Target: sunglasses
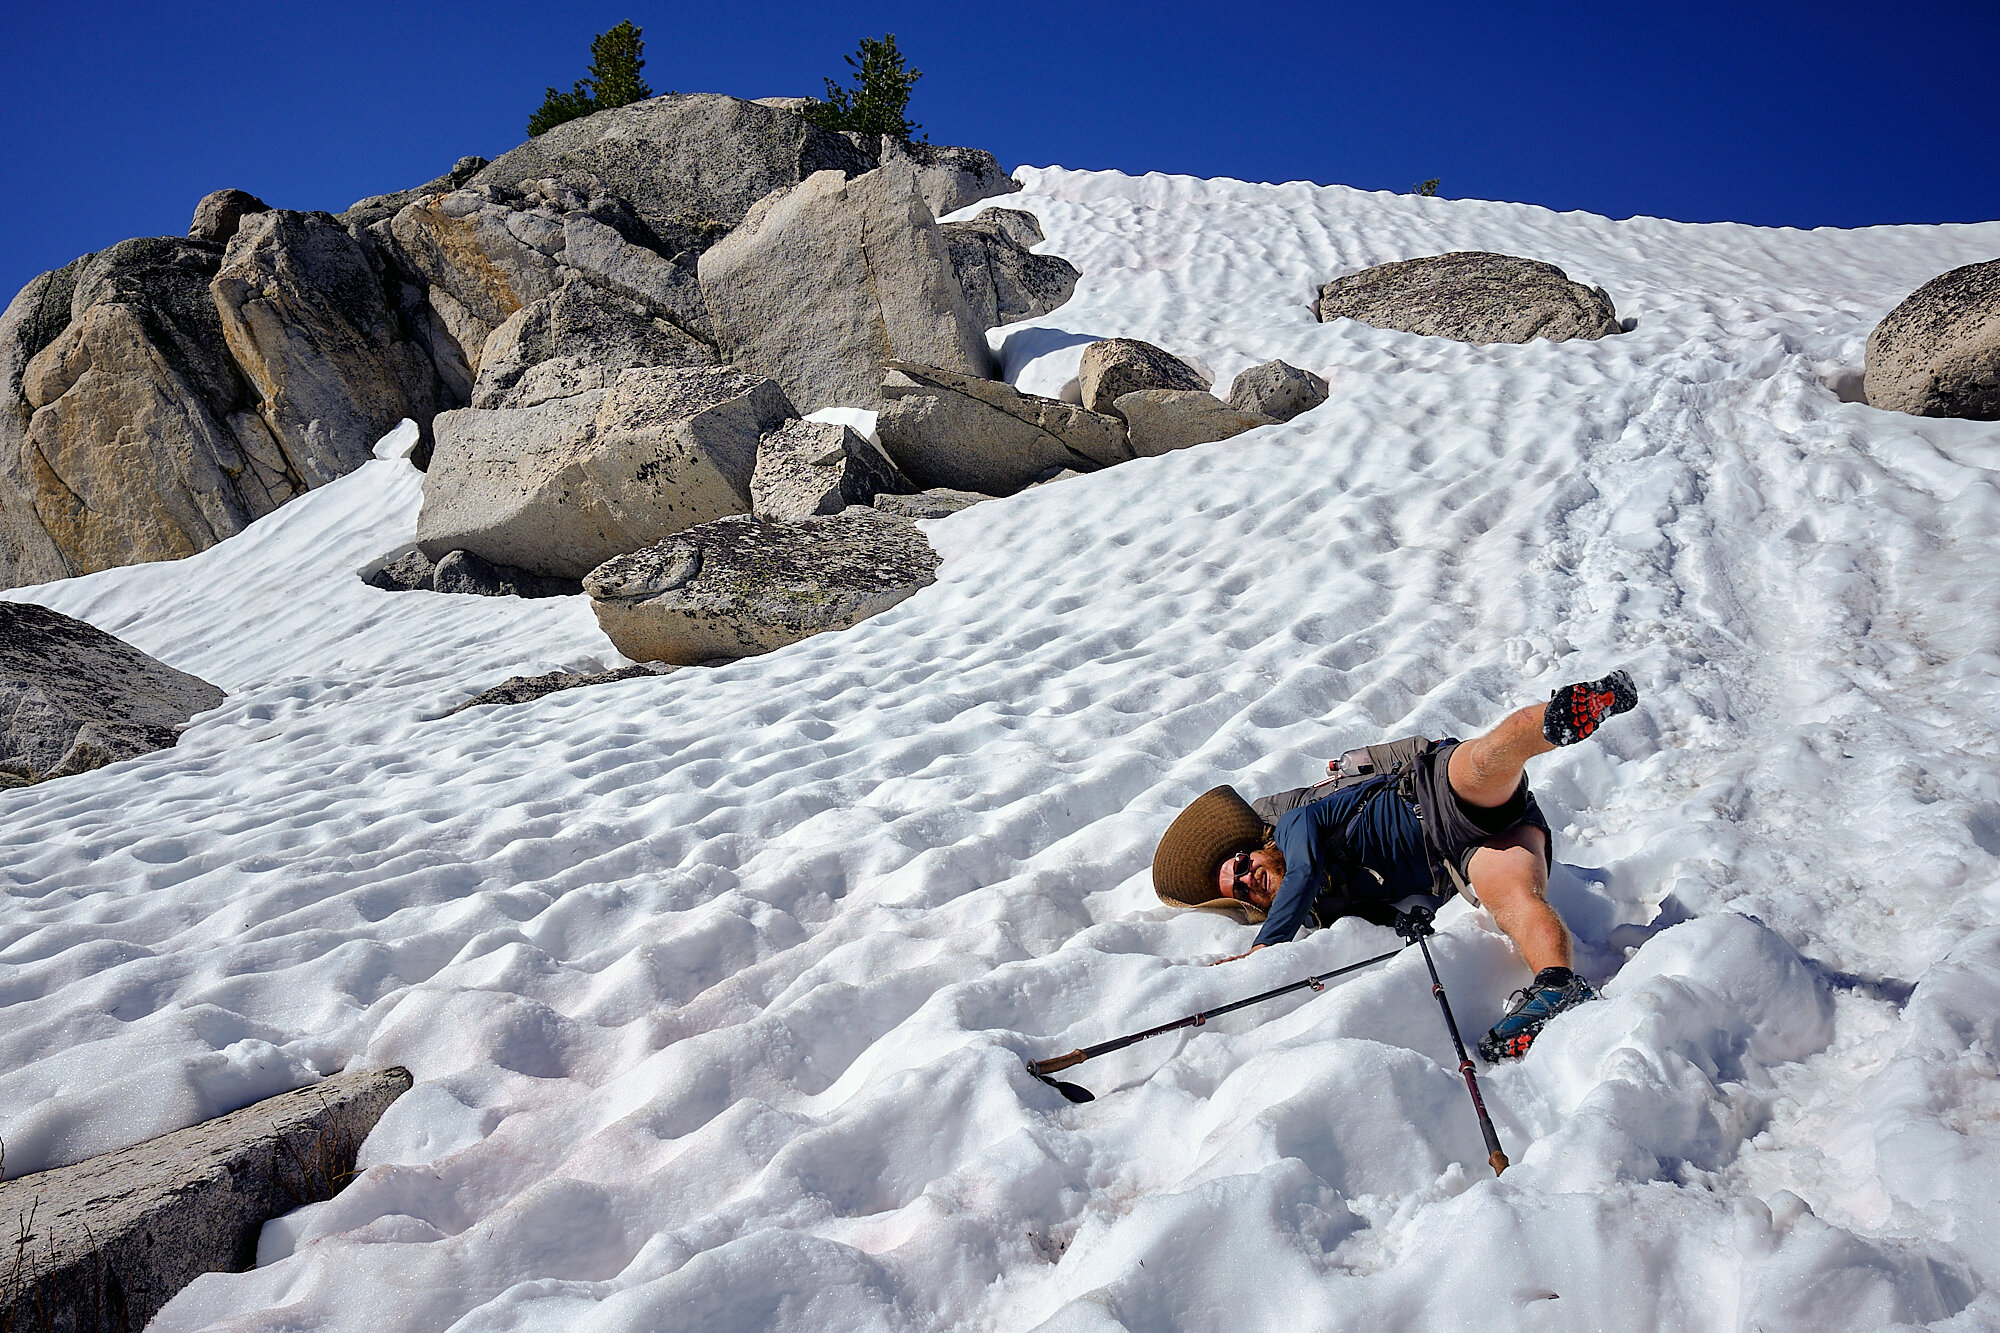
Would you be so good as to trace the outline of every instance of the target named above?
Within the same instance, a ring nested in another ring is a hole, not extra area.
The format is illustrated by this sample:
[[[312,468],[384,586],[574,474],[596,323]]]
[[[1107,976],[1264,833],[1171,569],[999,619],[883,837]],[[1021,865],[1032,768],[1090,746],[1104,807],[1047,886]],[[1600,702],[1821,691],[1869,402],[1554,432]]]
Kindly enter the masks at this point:
[[[1252,868],[1251,854],[1247,851],[1238,851],[1227,864],[1231,879],[1231,897],[1242,898],[1248,890],[1247,877]]]

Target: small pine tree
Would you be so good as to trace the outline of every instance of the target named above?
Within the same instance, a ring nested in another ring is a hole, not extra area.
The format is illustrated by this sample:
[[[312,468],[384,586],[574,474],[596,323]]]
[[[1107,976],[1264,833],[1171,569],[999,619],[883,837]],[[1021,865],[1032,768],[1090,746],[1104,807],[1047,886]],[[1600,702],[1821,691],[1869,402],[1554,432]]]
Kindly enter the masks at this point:
[[[627,20],[593,39],[591,49],[593,60],[589,73],[596,109],[609,109],[649,98],[654,94],[639,75],[644,66],[642,31]]]
[[[828,129],[892,136],[907,143],[921,126],[907,118],[906,111],[912,86],[923,75],[918,71],[906,69],[892,32],[879,40],[860,38],[858,53],[843,58],[855,72],[852,90],[838,87],[832,79],[824,79],[827,97],[805,112],[808,119]]]
[[[1440,178],[1432,178],[1412,185],[1412,193],[1422,197],[1435,197],[1440,183]]]
[[[651,91],[639,74],[644,65],[642,31],[627,20],[594,38],[591,45],[593,61],[586,79],[577,81],[569,94],[549,86],[542,105],[530,118],[526,131],[532,138],[557,125],[597,112],[652,97]]]

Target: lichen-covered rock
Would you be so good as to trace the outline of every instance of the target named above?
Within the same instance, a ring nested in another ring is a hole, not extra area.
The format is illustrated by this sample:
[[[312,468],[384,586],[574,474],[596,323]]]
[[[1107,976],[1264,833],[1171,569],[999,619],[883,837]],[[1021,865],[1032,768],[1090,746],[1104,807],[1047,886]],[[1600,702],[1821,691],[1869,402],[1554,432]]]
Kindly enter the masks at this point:
[[[1113,405],[1127,424],[1132,449],[1138,457],[1152,457],[1199,444],[1226,439],[1261,425],[1275,424],[1273,418],[1254,412],[1248,412],[1221,401],[1205,390],[1149,389],[1121,395]]]
[[[390,308],[368,246],[328,214],[268,209],[243,218],[210,285],[229,352],[260,399],[259,414],[278,446],[311,487],[327,483],[368,461],[375,441],[405,417],[414,420],[426,434],[435,412],[454,403],[425,350],[414,342]]]
[[[188,232],[190,239],[221,245],[229,241],[236,234],[242,216],[268,211],[269,206],[255,196],[239,189],[225,189],[210,193],[197,203]]]
[[[849,427],[837,423],[801,420],[789,422],[761,439],[751,486],[752,514],[761,519],[794,520],[839,513],[849,505],[868,505],[879,492],[902,492],[914,489],[879,449]]]
[[[1324,403],[1329,395],[1329,384],[1323,377],[1280,360],[1274,360],[1239,372],[1232,384],[1228,400],[1230,405],[1242,411],[1259,414],[1280,422],[1287,421]]]
[[[1337,279],[1322,286],[1314,309],[1320,322],[1346,317],[1374,327],[1480,344],[1604,337],[1622,329],[1611,299],[1604,290],[1571,281],[1562,269],[1546,262],[1485,252],[1454,252],[1379,265]]]
[[[689,249],[698,253],[742,220],[759,199],[826,169],[852,176],[873,168],[877,163],[839,134],[810,124],[794,112],[717,94],[670,94],[585,116],[550,129],[491,162],[470,183],[513,188],[539,178],[584,172],[602,182],[605,192],[627,201],[655,238],[658,253],[671,257]]]
[[[9,1237],[31,1235],[33,1242],[7,1254],[11,1272],[0,1284],[0,1329],[140,1329],[180,1290],[203,1273],[243,1271],[252,1265],[262,1224],[303,1204],[329,1199],[351,1180],[360,1146],[390,1104],[413,1084],[408,1070],[396,1068],[334,1076],[210,1121],[104,1156],[0,1183],[0,1226]]]
[[[945,244],[907,164],[895,163],[850,180],[830,170],[760,203],[733,232],[700,257],[700,285],[719,348],[738,364],[777,380],[803,412],[830,406],[875,406],[884,363],[904,358],[984,377],[994,372],[991,353],[958,283]]]
[[[1867,341],[1864,385],[1869,405],[1918,415],[2000,421],[2000,258],[1954,269],[1925,283],[1895,308],[1872,331]]]
[[[887,400],[877,418],[876,432],[889,458],[918,486],[1008,495],[1067,468],[1090,472],[1134,458],[1121,420],[1056,400],[1025,394],[1003,383],[907,362],[894,362],[883,379],[882,396]]]
[[[968,222],[940,224],[951,262],[976,322],[986,329],[1049,313],[1069,299],[1081,274],[1060,256],[1034,254],[1029,247],[1042,241],[1042,231],[1032,213],[990,207]]]
[[[179,728],[195,714],[216,706],[226,698],[222,689],[171,667],[87,623],[34,604],[0,601],[0,784],[30,782],[70,775],[176,744]]]
[[[908,522],[857,506],[833,516],[784,523],[739,516],[701,525],[656,545],[606,562],[583,580],[601,627],[623,654],[637,660],[696,665],[760,654],[824,631],[844,629],[893,606],[934,581],[938,558],[921,531]]]
[[[516,409],[467,409],[441,414],[436,420],[437,449],[427,473],[416,535],[419,548],[436,560],[457,549],[546,577],[579,578],[612,556],[636,550],[691,525],[748,511],[759,437],[796,415],[777,384],[728,367],[636,368],[622,371],[612,385]]]
[[[913,520],[924,519],[940,519],[994,497],[980,493],[946,488],[932,488],[908,494],[877,494],[872,503],[875,510],[894,517]]]
[[[513,314],[490,335],[482,349],[479,374],[473,386],[470,405],[477,408],[524,407],[611,384],[622,370],[637,367],[690,367],[714,364],[712,349],[630,301],[612,295],[577,276],[570,276],[555,292]]]
[[[1207,383],[1193,367],[1159,347],[1137,339],[1115,338],[1091,343],[1083,349],[1077,378],[1083,406],[1093,412],[1116,414],[1115,401],[1125,394],[1152,389],[1206,391]]]

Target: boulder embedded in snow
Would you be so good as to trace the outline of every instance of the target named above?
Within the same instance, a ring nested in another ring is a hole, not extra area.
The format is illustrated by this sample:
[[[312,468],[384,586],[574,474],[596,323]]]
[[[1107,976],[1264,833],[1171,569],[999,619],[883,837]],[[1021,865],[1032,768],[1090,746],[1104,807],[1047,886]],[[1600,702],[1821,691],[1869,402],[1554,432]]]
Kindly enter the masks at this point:
[[[518,409],[465,409],[436,418],[437,449],[425,480],[416,537],[419,548],[434,560],[458,549],[546,577],[578,578],[613,556],[639,549],[692,525],[748,510],[759,437],[795,415],[778,385],[728,367],[638,368],[622,371],[612,385]]]
[[[908,494],[877,494],[872,502],[875,509],[893,517],[913,520],[942,518],[994,497],[982,493],[946,488],[932,488]]]
[[[701,525],[644,550],[607,561],[583,580],[601,627],[621,653],[637,660],[694,665],[760,654],[822,632],[848,628],[899,603],[934,580],[938,559],[921,530],[908,522],[857,506],[837,515],[784,523],[740,516]]]
[[[409,338],[390,309],[368,245],[327,214],[267,209],[243,218],[210,285],[230,354],[261,400],[259,414],[285,456],[299,461],[307,485],[321,485],[367,462],[377,439],[406,417],[426,431],[438,409],[455,405],[426,351]]]
[[[794,520],[839,513],[849,505],[866,505],[880,492],[901,492],[913,489],[881,452],[851,428],[837,423],[799,420],[787,423],[761,439],[750,489],[752,512],[759,519]]]
[[[470,404],[474,408],[523,407],[609,385],[622,370],[637,367],[688,367],[714,364],[713,351],[667,321],[574,275],[553,293],[522,308],[495,329],[483,346]]]
[[[1185,362],[1162,349],[1141,340],[1120,338],[1091,342],[1082,352],[1078,373],[1078,384],[1083,406],[1094,412],[1116,414],[1115,401],[1125,394],[1152,389],[1207,391],[1208,385],[1201,375]]]
[[[136,1329],[145,1325],[178,1292],[203,1273],[238,1272],[251,1268],[263,1223],[303,1205],[333,1198],[353,1176],[359,1148],[389,1105],[413,1085],[409,1071],[400,1067],[332,1077],[127,1149],[0,1183],[0,1225],[8,1236],[31,1235],[33,1243],[7,1255],[11,1271],[0,1289],[0,1329]]]
[[[952,265],[976,322],[986,329],[1049,313],[1068,300],[1081,276],[1073,266],[1058,256],[1033,254],[1029,248],[1044,239],[1034,215],[1018,210],[988,208],[971,221],[940,224]]]
[[[510,677],[499,685],[484,691],[454,708],[449,715],[486,705],[513,705],[530,702],[567,690],[667,674],[671,669],[656,663],[643,663],[609,671],[592,673],[554,672],[532,677],[522,676]]]
[[[15,564],[8,583],[29,582],[28,570],[46,577],[52,553],[64,576],[189,555],[215,545],[320,480],[340,475],[343,455],[319,440],[307,440],[303,454],[288,456],[254,409],[258,403],[227,349],[210,284],[221,264],[222,247],[178,237],[127,240],[29,284],[0,319],[0,483],[13,494],[3,503],[10,529],[0,549]]]
[[[1867,402],[1874,407],[1920,415],[1988,421],[2000,419],[2000,258],[1950,270],[1919,287],[1876,326],[1867,340],[1864,384]]]
[[[973,148],[906,142],[884,134],[877,142],[877,160],[883,165],[906,161],[916,172],[919,188],[933,218],[956,211],[980,200],[1022,190],[1022,186],[1003,171],[993,153]]]
[[[908,358],[984,377],[994,370],[990,350],[959,286],[945,243],[917,188],[915,173],[906,163],[895,163],[849,180],[836,171],[820,172],[794,188],[760,202],[737,229],[700,257],[700,284],[719,348],[741,366],[777,380],[803,412],[830,406],[875,406],[883,363]]]
[[[473,184],[518,188],[526,181],[581,172],[601,181],[606,192],[628,202],[667,256],[703,249],[740,221],[760,199],[827,169],[851,176],[873,169],[877,163],[841,134],[815,126],[791,111],[717,94],[671,94],[595,113],[557,126],[500,156],[473,178]]]
[[[13,785],[75,774],[176,744],[179,728],[194,715],[219,705],[226,696],[218,687],[171,667],[87,623],[34,604],[0,601],[0,760],[0,785]]]
[[[1148,389],[1121,395],[1113,405],[1127,424],[1132,450],[1139,457],[1152,457],[1200,444],[1226,439],[1260,425],[1275,424],[1275,418],[1245,411],[1219,400],[1205,390]]]
[[[1323,377],[1280,360],[1274,360],[1240,372],[1232,383],[1228,401],[1230,405],[1243,411],[1260,414],[1279,422],[1287,421],[1326,402],[1329,395],[1328,382]]]
[[[513,596],[528,598],[578,595],[582,590],[576,579],[543,577],[515,567],[489,562],[468,551],[454,550],[441,557],[430,572],[429,589],[440,593],[485,596]]]
[[[420,551],[410,550],[399,555],[377,568],[362,571],[363,582],[380,590],[394,592],[432,590],[435,567],[432,561]]]
[[[224,189],[209,193],[198,202],[193,214],[188,233],[190,239],[221,245],[226,243],[236,234],[242,217],[267,211],[269,206],[255,196],[239,189]]]
[[[1453,252],[1380,265],[1337,278],[1321,287],[1314,311],[1321,322],[1345,317],[1375,327],[1478,344],[1525,343],[1533,339],[1600,338],[1622,330],[1611,299],[1601,287],[1587,287],[1569,279],[1562,269],[1541,261],[1484,252]]]
[[[1090,472],[1134,458],[1121,420],[1052,399],[1022,393],[1007,384],[913,363],[892,362],[880,393],[887,401],[877,417],[877,434],[889,458],[918,486],[1007,495],[1066,468]]]

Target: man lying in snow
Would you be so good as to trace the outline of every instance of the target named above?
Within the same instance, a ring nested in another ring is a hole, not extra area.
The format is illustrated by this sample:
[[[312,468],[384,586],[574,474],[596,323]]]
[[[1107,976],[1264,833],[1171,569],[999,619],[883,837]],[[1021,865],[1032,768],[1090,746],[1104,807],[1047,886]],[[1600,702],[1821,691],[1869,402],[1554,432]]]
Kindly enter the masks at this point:
[[[1588,738],[1607,717],[1633,709],[1638,697],[1628,673],[1617,671],[1599,681],[1564,686],[1545,704],[1521,708],[1476,740],[1431,742],[1418,738],[1348,753],[1328,782],[1247,803],[1228,785],[1210,790],[1180,814],[1162,837],[1152,865],[1156,892],[1169,905],[1222,910],[1263,926],[1249,952],[1289,941],[1309,920],[1323,926],[1346,914],[1388,924],[1394,903],[1411,895],[1460,893],[1487,908],[1535,973],[1531,986],[1517,992],[1478,1050],[1489,1061],[1520,1056],[1553,1016],[1597,996],[1571,968],[1571,942],[1563,921],[1545,898],[1552,857],[1549,828],[1524,777],[1526,760]]]

